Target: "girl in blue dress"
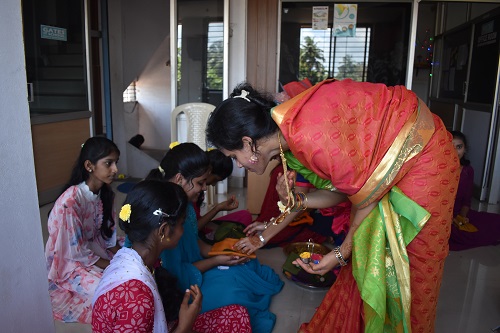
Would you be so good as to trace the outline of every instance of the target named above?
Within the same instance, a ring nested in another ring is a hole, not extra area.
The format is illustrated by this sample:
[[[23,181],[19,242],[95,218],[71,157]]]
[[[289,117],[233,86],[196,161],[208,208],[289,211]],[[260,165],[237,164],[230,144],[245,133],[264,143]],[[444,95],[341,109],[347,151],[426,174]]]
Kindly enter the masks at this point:
[[[203,294],[202,313],[213,309],[232,304],[237,304],[245,306],[249,313],[253,333],[270,333],[274,327],[276,316],[269,311],[271,297],[281,290],[283,283],[278,276],[270,267],[260,264],[258,259],[252,259],[231,255],[207,256],[211,247],[198,238],[199,225],[192,202],[196,201],[202,191],[206,191],[206,180],[210,173],[210,163],[206,154],[201,148],[192,143],[183,143],[171,148],[162,160],[159,167],[150,171],[146,179],[163,179],[180,185],[186,193],[191,204],[188,205],[184,227],[184,232],[176,248],[165,250],[161,253],[162,264],[169,272],[177,277],[179,286],[183,290],[190,285],[198,284]]]

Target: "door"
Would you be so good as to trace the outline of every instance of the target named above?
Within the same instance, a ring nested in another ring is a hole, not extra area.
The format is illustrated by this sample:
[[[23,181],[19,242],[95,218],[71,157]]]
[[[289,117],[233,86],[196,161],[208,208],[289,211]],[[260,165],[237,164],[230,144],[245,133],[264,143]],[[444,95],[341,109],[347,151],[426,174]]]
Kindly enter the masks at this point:
[[[23,12],[25,47],[30,112],[32,116],[53,114],[89,110],[85,42],[84,17],[84,0],[23,0]]]

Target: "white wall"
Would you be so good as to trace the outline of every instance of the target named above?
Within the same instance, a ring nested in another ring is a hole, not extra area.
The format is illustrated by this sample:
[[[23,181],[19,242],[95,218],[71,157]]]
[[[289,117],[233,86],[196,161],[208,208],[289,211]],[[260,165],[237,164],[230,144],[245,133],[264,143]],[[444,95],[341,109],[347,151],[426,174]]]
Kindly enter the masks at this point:
[[[141,72],[138,77],[137,86],[137,94],[139,118],[139,133],[145,137],[144,147],[154,149],[167,150],[171,140],[170,134],[171,132],[171,113],[170,74],[171,66],[166,65],[170,57],[169,47],[170,37],[166,36],[163,40],[156,48],[145,68]]]
[[[122,27],[123,31],[122,39],[123,47],[123,91],[134,78],[138,77],[153,56],[157,51],[159,46],[169,34],[169,0],[147,0],[146,2],[134,0],[121,0]]]
[[[0,74],[2,72],[0,106],[0,168],[2,175],[0,179],[0,206],[2,231],[0,235],[0,244],[2,256],[0,263],[0,298],[1,302],[0,325],[2,333],[47,332],[55,332],[49,295],[40,217],[37,195],[31,134],[29,110],[27,100],[26,78],[22,29],[21,1],[3,1],[0,15]]]
[[[109,41],[111,94],[113,129],[113,139],[121,151],[120,160],[128,161],[126,142],[139,132],[145,137],[144,147],[161,149],[165,147],[165,138],[170,138],[170,118],[168,75],[166,64],[167,56],[164,45],[167,38],[166,52],[168,52],[169,14],[169,0],[148,0],[146,5],[142,1],[130,0],[108,0]],[[122,96],[124,90],[134,79],[138,79],[137,87],[140,91],[138,104],[133,108],[123,103]],[[165,119],[165,122],[154,123],[155,127],[141,126],[142,118]],[[121,162],[120,167],[120,173],[130,174],[128,168],[128,163]],[[166,75],[164,79],[160,79],[162,75]]]
[[[247,38],[247,16],[246,12],[247,4],[247,0],[230,0],[230,18],[229,22],[230,28],[229,51],[229,90],[228,95],[232,92],[233,88],[238,84],[246,80],[246,63],[247,65],[246,56],[247,52],[246,48]],[[233,162],[233,171],[232,176],[241,178],[245,176],[245,168],[238,168],[235,162]]]
[[[428,55],[428,51],[422,48],[424,41],[435,35],[435,8],[436,4],[432,3],[423,4],[419,3],[419,9],[417,27],[417,44],[415,48],[415,61],[418,62],[418,56],[420,56],[422,60],[425,60]],[[429,87],[430,81],[430,67],[428,68],[413,68],[412,88],[411,90],[416,93],[418,97],[428,104]]]

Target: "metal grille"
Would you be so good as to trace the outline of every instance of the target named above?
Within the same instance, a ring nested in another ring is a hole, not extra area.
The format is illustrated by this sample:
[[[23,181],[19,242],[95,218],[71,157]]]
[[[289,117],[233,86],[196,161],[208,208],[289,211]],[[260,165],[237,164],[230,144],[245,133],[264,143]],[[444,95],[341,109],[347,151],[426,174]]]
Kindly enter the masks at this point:
[[[311,28],[301,28],[301,46],[305,43],[306,36],[312,38],[324,59],[322,62],[325,69],[325,76],[334,77],[338,79],[347,78],[351,78],[358,81],[366,81],[369,52],[370,46],[371,28],[367,27],[356,27],[356,35],[352,37],[334,37],[330,28],[326,30],[314,30]]]

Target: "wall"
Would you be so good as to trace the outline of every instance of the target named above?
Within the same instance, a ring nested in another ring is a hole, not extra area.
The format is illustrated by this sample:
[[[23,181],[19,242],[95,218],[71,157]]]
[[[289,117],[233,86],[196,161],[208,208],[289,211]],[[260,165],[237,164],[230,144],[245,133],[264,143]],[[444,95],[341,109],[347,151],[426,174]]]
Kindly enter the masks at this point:
[[[229,75],[228,84],[229,88],[228,95],[236,85],[246,80],[246,64],[247,60],[246,55],[247,32],[246,28],[247,24],[247,18],[246,14],[247,2],[246,0],[230,0],[230,19],[229,26],[230,30],[229,47]],[[243,187],[243,180],[246,172],[244,168],[238,168],[235,162],[233,160],[233,169],[231,186],[239,187]]]
[[[21,1],[4,1],[0,13],[0,70],[2,77],[0,84],[1,97],[0,103],[0,168],[2,175],[0,179],[0,206],[2,226],[0,241],[2,256],[0,263],[0,296],[2,307],[0,314],[1,331],[5,333],[32,332],[55,332],[48,290],[47,272],[45,266],[40,215],[38,205],[30,127],[30,119],[27,98],[21,11]]]
[[[169,31],[169,0],[150,0],[146,7],[143,2],[132,0],[108,0],[108,7],[111,95],[113,130],[113,139],[121,149],[121,161],[128,161],[126,143],[130,138],[139,133],[145,137],[144,147],[155,149],[164,149],[170,137],[170,116],[169,71],[166,65],[169,55],[168,41]],[[137,105],[124,105],[122,98],[122,93],[130,83],[137,78],[138,100]],[[120,163],[120,173],[129,174],[128,163]],[[142,176],[131,174],[131,176]]]
[[[167,66],[166,64],[170,57],[169,47],[170,37],[166,36],[155,48],[155,51],[143,70],[138,74],[137,89],[137,95],[139,119],[139,127],[138,132],[145,137],[144,148],[167,150],[170,142],[171,123],[170,118],[171,113],[170,82],[170,72],[171,66]]]

